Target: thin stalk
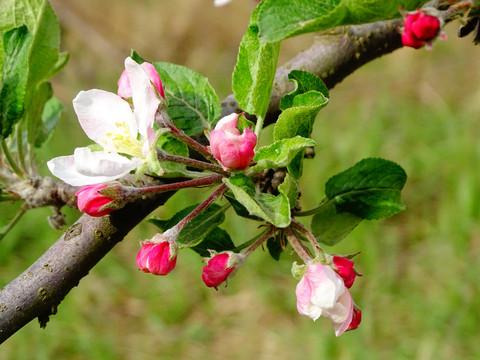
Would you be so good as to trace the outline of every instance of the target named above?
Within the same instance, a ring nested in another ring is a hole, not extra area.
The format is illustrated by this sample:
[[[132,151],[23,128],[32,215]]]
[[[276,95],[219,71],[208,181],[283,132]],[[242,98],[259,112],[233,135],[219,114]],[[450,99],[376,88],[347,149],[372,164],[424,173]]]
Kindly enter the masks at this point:
[[[259,234],[255,235],[254,237],[242,244],[236,247],[232,250],[230,251],[237,253],[238,253],[242,250],[252,245],[253,244],[269,230],[267,229],[264,230],[264,231]]]
[[[270,229],[269,229],[254,242],[253,245],[248,248],[244,253],[245,256],[248,256],[261,245],[270,237],[273,235],[276,229],[274,227],[270,227]]]
[[[206,147],[196,141],[192,138],[186,135],[182,130],[177,127],[172,123],[168,124],[172,135],[173,136],[182,142],[186,144],[186,145],[200,154],[205,158],[209,160],[213,163],[217,163],[217,159],[206,149]]]
[[[316,256],[320,255],[320,254],[325,258],[326,253],[325,251],[320,245],[313,234],[302,224],[293,219],[291,221],[291,226],[299,230],[304,234],[305,234],[307,238],[313,246]]]
[[[255,134],[257,137],[257,145],[259,144],[261,131],[262,131],[264,122],[264,117],[262,116],[258,116],[257,119],[255,127]]]
[[[216,190],[203,202],[188,215],[178,223],[175,227],[178,232],[187,224],[194,218],[200,214],[202,212],[211,204],[221,195],[227,190],[227,188],[225,184],[223,184]]]
[[[16,129],[16,133],[17,149],[19,161],[20,166],[24,172],[24,173],[28,173],[26,169],[25,161],[23,144],[22,131],[22,121],[20,121],[17,125]]]
[[[225,172],[222,167],[218,165],[212,164],[197,160],[176,155],[169,154],[162,150],[158,150],[158,156],[157,156],[160,161],[170,161],[178,163],[184,164],[188,166],[204,170],[208,170],[214,172],[221,173],[219,174],[224,174]]]
[[[143,188],[136,188],[132,189],[132,191],[143,195],[144,194],[158,193],[170,191],[175,191],[184,188],[205,186],[208,185],[212,185],[216,183],[220,183],[223,177],[223,176],[216,174],[202,178],[191,180],[184,181],[175,183],[162,185]]]
[[[293,215],[294,216],[300,216],[298,217],[305,216],[310,216],[316,214],[320,209],[326,205],[327,205],[330,200],[328,198],[324,198],[317,207],[313,208],[309,210],[303,211],[294,212]]]
[[[287,237],[288,240],[297,254],[301,257],[305,264],[308,264],[313,258],[306,248],[302,245],[293,232],[290,228],[286,228],[285,230]]]
[[[20,209],[14,217],[6,226],[1,229],[0,230],[0,242],[16,224],[20,219],[26,212],[26,211],[22,206]]]
[[[6,140],[2,138],[0,142],[1,142],[2,149],[4,153],[6,159],[12,169],[15,173],[20,179],[24,180],[24,174],[18,166],[11,155],[8,149],[8,147],[5,141]]]

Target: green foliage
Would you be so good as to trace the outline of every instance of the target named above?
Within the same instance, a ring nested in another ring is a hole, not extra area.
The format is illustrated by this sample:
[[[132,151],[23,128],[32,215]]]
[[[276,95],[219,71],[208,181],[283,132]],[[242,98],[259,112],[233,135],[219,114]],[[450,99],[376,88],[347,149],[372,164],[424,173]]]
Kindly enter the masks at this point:
[[[249,26],[241,42],[239,50],[237,63],[234,70],[232,87],[235,97],[239,104],[240,108],[261,118],[265,116],[270,99],[270,95],[275,74],[278,55],[280,47],[280,42],[264,43],[260,43],[258,39],[258,28],[256,16],[258,12],[258,7],[252,15]],[[263,6],[260,3],[259,7]]]
[[[203,129],[212,130],[221,113],[221,107],[218,97],[206,78],[195,72],[185,67],[169,63],[159,62],[153,63],[159,74],[163,84],[168,104],[167,112],[174,122],[176,126],[183,130],[188,135],[192,135],[203,132]]]
[[[290,138],[298,135],[306,138],[310,137],[317,114],[328,102],[329,93],[327,88],[321,79],[315,75],[304,71],[294,70],[288,74],[289,79],[296,84],[296,89],[291,93],[284,96],[281,101],[280,108],[282,111],[274,127],[274,139],[278,140],[286,138]],[[295,156],[288,166],[288,171],[296,178],[300,178],[303,171],[303,161],[304,149]]]
[[[26,93],[26,89],[28,78],[28,54],[32,40],[32,35],[26,26],[22,26],[9,31],[3,35],[3,41],[5,57],[4,61],[2,81],[0,95],[0,136],[6,138],[11,134],[13,127],[23,115],[24,111]]]
[[[223,179],[224,183],[227,185],[234,195],[236,200],[246,208],[250,215],[259,217],[277,227],[282,228],[287,227],[290,223],[290,203],[287,195],[281,191],[277,196],[272,195],[259,192],[255,188],[255,186],[251,179],[244,174],[237,174],[231,177]]]
[[[45,105],[53,95],[50,84],[46,83],[46,80],[56,74],[66,63],[68,55],[59,53],[60,39],[60,30],[57,18],[48,1],[6,0],[0,6],[0,29],[2,33],[2,45],[0,51],[0,64],[2,80],[0,96],[1,136],[5,138],[11,134],[14,125],[22,119],[26,119],[29,143],[39,147],[48,137],[45,131],[54,123],[50,122],[47,128],[42,117]]]
[[[335,245],[346,237],[363,219],[355,214],[337,209],[334,203],[328,202],[323,206],[321,206],[312,218],[311,225],[312,232],[319,242],[331,246]]]
[[[281,253],[283,252],[284,248],[282,244],[280,236],[276,236],[274,237],[270,237],[267,241],[266,243],[267,249],[270,255],[274,260],[279,261],[280,259]]]
[[[265,146],[257,150],[254,159],[257,163],[253,168],[254,171],[260,171],[266,169],[284,167],[288,166],[298,153],[307,147],[316,145],[314,140],[298,136],[279,140],[268,146]]]
[[[64,110],[64,106],[60,102],[59,100],[54,97],[50,97],[45,103],[41,117],[42,121],[43,127],[39,125],[36,130],[36,134],[34,144],[37,148],[47,141],[57,124],[61,115]]]
[[[323,30],[337,26],[366,23],[393,18],[400,17],[399,7],[408,10],[412,10],[424,4],[426,0],[392,0],[388,1],[382,0],[298,0],[294,1],[286,0],[264,0],[264,5],[260,8],[258,16],[259,38],[261,42],[276,42],[296,35]]]
[[[187,145],[182,142],[178,140],[169,133],[161,134],[157,143],[158,148],[159,148],[170,154],[179,156],[188,157],[189,155],[189,150]],[[160,162],[161,171],[164,176],[180,176],[186,172],[186,165],[169,161],[167,162]]]
[[[390,216],[400,211],[404,210],[405,207],[400,198],[401,192],[407,178],[405,171],[397,164],[391,161],[377,158],[368,158],[362,160],[352,167],[334,176],[327,181],[325,191],[328,198],[334,202],[337,209],[349,212],[368,220],[377,219]]]
[[[225,209],[217,204],[212,204],[182,228],[177,241],[179,248],[191,248],[203,256],[209,253],[205,250],[210,249],[219,251],[233,249],[234,245],[228,234],[224,231],[219,231],[218,226],[224,221],[225,217],[224,213]],[[165,231],[173,227],[194,210],[199,205],[193,205],[185,208],[177,213],[168,220],[150,219],[149,221]]]

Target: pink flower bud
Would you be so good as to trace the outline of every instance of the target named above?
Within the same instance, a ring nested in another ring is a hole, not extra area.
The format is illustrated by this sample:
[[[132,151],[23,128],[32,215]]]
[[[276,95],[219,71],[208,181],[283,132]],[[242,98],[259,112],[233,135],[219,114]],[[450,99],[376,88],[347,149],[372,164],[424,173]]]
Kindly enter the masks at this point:
[[[402,35],[402,41],[403,45],[418,49],[429,43],[437,37],[441,30],[441,21],[436,16],[430,15],[422,11],[415,11],[417,12],[408,13],[405,18],[404,23],[404,29]]]
[[[158,93],[161,97],[165,99],[165,95],[160,77],[157,71],[153,65],[147,62],[141,63],[141,65],[147,74],[151,82],[155,87]],[[127,71],[125,69],[121,75],[118,81],[118,92],[117,92],[119,96],[125,99],[132,97],[132,91]]]
[[[113,204],[114,200],[113,198],[100,194],[99,190],[103,189],[108,186],[104,184],[87,185],[75,193],[77,197],[77,205],[79,210],[93,217],[100,217],[111,213],[117,208],[113,207],[109,208],[105,206],[111,203]]]
[[[320,263],[315,263],[307,266],[307,271],[296,287],[297,309],[300,314],[315,320],[322,316],[326,317],[330,319],[335,330],[336,336],[341,335],[349,326],[352,320],[353,314],[353,300],[348,289],[345,286],[342,278],[329,266],[325,266]]]
[[[249,129],[245,129],[241,135],[240,132],[236,127],[238,118],[238,114],[232,113],[232,114],[222,118],[217,124],[214,129],[210,134],[210,148],[213,155],[221,162],[224,167],[238,170],[246,168],[254,156],[254,151],[257,141],[256,135]]]
[[[354,306],[352,319],[350,324],[346,330],[347,331],[353,330],[357,329],[359,324],[360,324],[362,316],[362,311]]]
[[[346,258],[338,256],[333,256],[333,263],[337,269],[337,273],[341,276],[344,281],[345,287],[349,288],[353,285],[355,278],[357,274],[353,268],[354,262]]]
[[[216,287],[222,283],[227,280],[228,276],[235,270],[235,268],[243,262],[243,260],[240,255],[229,251],[221,253],[215,255],[209,259],[204,259],[204,261],[207,260],[207,265],[203,269],[202,274],[202,278],[207,287]]]
[[[144,272],[156,275],[166,275],[175,268],[177,257],[177,244],[173,241],[164,240],[158,243],[147,241],[143,243],[141,248],[136,257],[137,266]],[[155,237],[161,237],[161,235],[157,235],[151,240],[155,240]]]

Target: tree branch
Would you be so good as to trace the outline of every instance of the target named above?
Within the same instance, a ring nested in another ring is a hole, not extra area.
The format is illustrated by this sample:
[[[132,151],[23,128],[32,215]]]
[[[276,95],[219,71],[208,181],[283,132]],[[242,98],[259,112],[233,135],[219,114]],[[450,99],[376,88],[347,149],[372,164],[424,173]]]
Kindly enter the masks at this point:
[[[280,113],[279,107],[281,98],[286,94],[294,90],[294,84],[288,80],[288,74],[293,70],[304,70],[317,75],[324,81],[328,88],[332,88],[357,69],[370,61],[389,53],[403,46],[398,28],[402,26],[403,19],[397,19],[360,25],[339,27],[318,34],[313,45],[308,49],[293,58],[277,70],[272,90],[270,102],[264,125],[274,123]],[[222,103],[222,115],[225,116],[233,112],[242,112],[233,95],[229,95]]]
[[[174,192],[169,192],[134,202],[108,216],[93,218],[85,214],[63,234],[61,238],[54,244],[29,268],[0,291],[0,344],[30,321],[38,317],[41,326],[45,327],[50,315],[54,315],[59,304],[73,287],[78,285],[79,281],[89,273],[90,269],[133,229],[138,223],[152,211],[165,202]]]

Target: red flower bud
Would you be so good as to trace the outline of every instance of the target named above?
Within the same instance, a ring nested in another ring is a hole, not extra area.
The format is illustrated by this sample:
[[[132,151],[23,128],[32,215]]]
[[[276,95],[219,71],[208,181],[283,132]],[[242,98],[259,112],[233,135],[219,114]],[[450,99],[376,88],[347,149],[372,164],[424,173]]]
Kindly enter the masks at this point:
[[[205,284],[209,287],[216,287],[225,281],[226,281],[228,276],[235,270],[236,266],[240,265],[242,261],[238,254],[229,251],[222,253],[218,254],[207,260],[207,265],[203,269],[202,274],[202,278]]]
[[[112,213],[115,209],[114,207],[110,208],[103,208],[108,204],[114,202],[113,198],[100,194],[99,190],[103,189],[108,186],[105,184],[95,184],[86,186],[76,192],[78,209],[93,217],[100,217]]]
[[[346,330],[347,331],[353,330],[358,328],[359,323],[360,324],[362,316],[362,311],[354,306],[353,311],[353,315],[350,324]]]
[[[337,272],[344,281],[345,287],[349,288],[353,285],[355,278],[357,274],[353,268],[354,262],[346,258],[338,256],[333,256],[333,263],[337,270]]]
[[[166,275],[175,268],[177,257],[177,245],[172,241],[164,240],[159,243],[155,243],[147,241],[143,243],[141,248],[137,255],[136,261],[138,268],[144,272],[156,275]]]
[[[417,12],[408,13],[404,21],[404,29],[402,33],[402,42],[404,46],[412,47],[416,49],[420,48],[429,43],[437,37],[441,30],[441,21],[436,16],[430,15],[423,11],[415,11]]]

